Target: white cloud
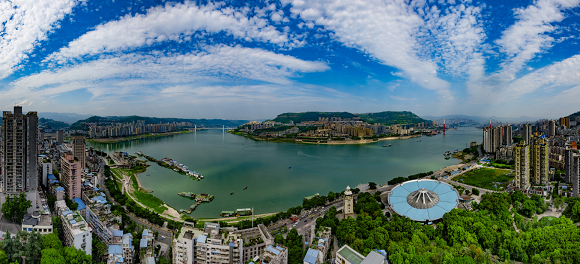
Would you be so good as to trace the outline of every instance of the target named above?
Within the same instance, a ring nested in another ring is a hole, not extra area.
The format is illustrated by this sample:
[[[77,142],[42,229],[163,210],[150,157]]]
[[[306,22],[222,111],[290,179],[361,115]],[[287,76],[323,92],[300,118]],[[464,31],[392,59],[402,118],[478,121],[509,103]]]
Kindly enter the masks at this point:
[[[435,60],[439,60],[443,71],[453,76],[463,76],[467,75],[470,78],[480,78],[484,73],[484,58],[481,52],[482,46],[486,36],[481,23],[480,15],[481,7],[467,6],[462,4],[457,6],[451,6],[446,9],[441,10],[434,6],[425,14],[425,34],[430,36],[424,44],[424,52],[429,53],[434,53]],[[430,38],[434,38],[431,44]]]
[[[63,61],[85,55],[91,55],[122,50],[150,45],[154,43],[169,40],[177,40],[184,35],[191,35],[197,31],[204,30],[211,33],[226,32],[238,38],[282,44],[288,41],[288,37],[269,24],[267,20],[257,16],[249,17],[242,11],[216,4],[209,4],[205,6],[197,6],[192,1],[181,4],[170,4],[149,9],[146,14],[128,15],[116,21],[112,21],[98,26],[93,30],[83,35],[55,53],[47,57],[44,61]]]
[[[333,31],[336,38],[347,46],[361,49],[384,64],[401,69],[405,77],[426,88],[435,90],[444,97],[452,99],[449,89],[449,83],[437,77],[438,66],[430,59],[423,58],[419,55],[421,47],[417,40],[416,35],[424,24],[423,19],[403,0],[397,0],[388,2],[377,0],[363,1],[343,0],[308,1],[300,0],[293,0],[291,10],[292,14],[298,14],[307,21],[307,25],[313,22]]]
[[[63,19],[65,15],[70,14],[77,1],[73,0],[16,0],[8,1],[4,0],[0,2],[0,79],[6,77],[14,72],[18,68],[20,63],[28,58],[28,54],[33,51],[40,41],[46,40],[50,31],[58,27],[58,22]]]
[[[52,70],[46,70],[40,73],[22,78],[11,83],[12,87],[1,100],[11,101],[15,98],[27,98],[33,94],[37,96],[52,96],[78,89],[86,89],[96,97],[112,93],[128,94],[144,90],[143,85],[163,85],[196,82],[215,82],[240,79],[248,79],[280,84],[291,84],[289,78],[294,77],[297,72],[314,72],[329,69],[326,64],[319,62],[304,61],[293,57],[259,49],[224,46],[208,46],[203,51],[195,54],[173,55],[142,55],[128,54],[116,57],[110,56],[93,61]]]
[[[559,67],[559,63],[529,74],[517,80],[515,75],[522,70],[530,60],[538,54],[550,48],[555,39],[547,35],[557,29],[551,24],[562,21],[565,17],[562,11],[577,6],[580,0],[537,0],[535,3],[524,8],[519,8],[514,10],[517,21],[502,33],[502,37],[495,41],[501,51],[508,57],[500,66],[502,69],[486,77],[471,79],[467,85],[469,94],[475,103],[499,103],[519,98],[521,96],[532,92],[539,88],[534,84],[550,82],[549,75],[547,80],[538,80],[533,77],[544,72],[549,72],[555,67]],[[529,82],[533,82],[532,86],[521,86]]]

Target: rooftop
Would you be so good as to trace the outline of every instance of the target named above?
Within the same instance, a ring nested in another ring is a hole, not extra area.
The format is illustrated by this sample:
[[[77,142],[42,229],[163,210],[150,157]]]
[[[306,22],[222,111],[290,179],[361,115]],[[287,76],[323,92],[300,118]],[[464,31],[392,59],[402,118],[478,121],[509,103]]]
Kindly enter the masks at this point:
[[[341,256],[349,261],[354,264],[361,264],[365,257],[347,245],[346,245],[339,249],[337,253],[338,254],[342,255]]]
[[[312,249],[309,248],[304,259],[304,262],[307,263],[311,264],[315,264],[319,253],[320,253],[319,251]],[[356,264],[358,264],[357,262]]]
[[[48,215],[42,215],[37,211],[32,214],[25,214],[23,220],[22,225],[41,226],[52,226],[52,218]]]
[[[442,218],[444,214],[450,211],[457,206],[459,195],[457,191],[450,185],[446,183],[428,179],[429,180],[414,180],[405,182],[398,185],[393,188],[388,198],[391,208],[400,215],[406,216],[415,221],[434,221]]]
[[[385,259],[386,258],[382,255],[374,251],[371,251],[367,256],[361,263],[362,264],[382,264]]]

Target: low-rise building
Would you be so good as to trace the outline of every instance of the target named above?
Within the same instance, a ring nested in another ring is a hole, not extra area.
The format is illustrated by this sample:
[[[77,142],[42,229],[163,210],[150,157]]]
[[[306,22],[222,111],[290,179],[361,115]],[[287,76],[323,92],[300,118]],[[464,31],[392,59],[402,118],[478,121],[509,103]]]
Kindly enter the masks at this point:
[[[345,245],[339,249],[336,254],[336,258],[335,263],[338,264],[383,264],[388,263],[385,250],[379,250],[371,251],[366,257],[361,254],[347,245]]]
[[[148,258],[150,258],[154,257],[154,248],[153,244],[154,240],[154,236],[152,232],[150,230],[146,229],[144,231],[143,229],[142,237],[140,241],[139,249],[140,259],[142,264],[151,264],[153,263],[148,263]]]
[[[113,237],[110,242],[107,260],[107,264],[133,264],[134,260],[134,256],[135,250],[132,244],[132,236],[130,233],[124,234],[123,231],[117,230],[111,230]]]
[[[120,217],[113,215],[111,211],[111,204],[107,202],[105,194],[95,187],[88,185],[90,186],[83,186],[82,196],[82,200],[86,206],[85,211],[85,217],[100,241],[101,241],[108,245],[113,245],[113,229],[119,229],[117,223],[120,222]]]
[[[215,223],[205,223],[204,233],[198,236],[196,240],[195,251],[195,263],[204,264],[227,264],[225,263],[234,264],[240,264],[245,263],[242,258],[243,258],[244,243],[239,234],[229,233],[226,237],[225,233],[220,232],[219,224]]]
[[[317,250],[309,248],[304,258],[303,263],[306,264],[318,264],[322,263],[322,253]],[[348,262],[344,263],[343,261],[343,264],[348,264]],[[354,264],[358,264],[360,263],[356,263]],[[337,256],[338,258],[338,253]]]
[[[78,211],[73,211],[69,209],[64,201],[57,201],[55,206],[59,215],[61,219],[63,228],[64,238],[63,244],[66,246],[74,246],[75,248],[83,250],[87,255],[92,255],[92,229],[88,226],[86,221]]]
[[[288,262],[288,250],[285,246],[281,245],[278,245],[274,246],[268,246],[265,250],[258,258],[255,262],[260,263],[267,264],[287,264]],[[253,260],[250,264],[254,263],[254,262]]]
[[[240,230],[233,233],[239,235],[240,235],[243,241],[243,264],[250,260],[262,254],[267,247],[274,244],[274,239],[267,229],[262,223],[256,227],[248,229]]]
[[[46,214],[42,214],[36,211],[31,214],[25,214],[22,223],[22,231],[31,232],[35,231],[36,232],[40,232],[40,234],[45,235],[49,234],[53,232],[53,228],[52,219],[50,215]]]

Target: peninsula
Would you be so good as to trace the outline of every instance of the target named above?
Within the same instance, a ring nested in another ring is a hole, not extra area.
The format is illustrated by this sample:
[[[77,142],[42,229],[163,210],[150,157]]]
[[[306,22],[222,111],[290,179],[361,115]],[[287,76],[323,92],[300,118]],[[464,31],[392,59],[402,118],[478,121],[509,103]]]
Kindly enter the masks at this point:
[[[430,136],[438,134],[443,130],[441,123],[423,119],[411,112],[385,111],[387,112],[356,114],[345,112],[318,112],[284,113],[271,120],[261,122],[253,121],[233,129],[230,133],[257,140],[262,140],[278,142],[288,142],[312,144],[363,144],[392,139],[406,139],[425,135]]]

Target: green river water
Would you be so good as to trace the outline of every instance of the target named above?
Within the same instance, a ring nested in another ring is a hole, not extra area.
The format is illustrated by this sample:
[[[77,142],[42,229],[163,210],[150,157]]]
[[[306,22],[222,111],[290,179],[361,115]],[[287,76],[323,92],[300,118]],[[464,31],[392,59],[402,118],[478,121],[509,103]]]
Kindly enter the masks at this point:
[[[212,202],[202,204],[190,215],[194,217],[219,217],[220,211],[231,211],[242,208],[254,208],[256,214],[277,212],[302,204],[302,198],[317,193],[325,195],[330,191],[338,192],[344,190],[348,184],[353,188],[359,184],[372,181],[378,184],[384,184],[392,178],[438,169],[459,163],[457,159],[444,160],[443,152],[464,148],[472,141],[481,142],[481,131],[474,128],[461,128],[457,130],[448,130],[445,136],[441,135],[400,140],[390,140],[361,145],[317,145],[256,141],[217,130],[205,130],[194,133],[144,139],[111,144],[88,144],[98,149],[109,152],[123,151],[133,155],[138,151],[158,159],[166,157],[174,159],[205,176],[204,180],[198,181],[153,163],[146,172],[138,175],[143,187],[176,209],[188,209],[194,201],[178,196],[179,192],[209,193],[216,197]],[[391,143],[393,147],[382,147]],[[236,194],[230,195],[233,190]]]

